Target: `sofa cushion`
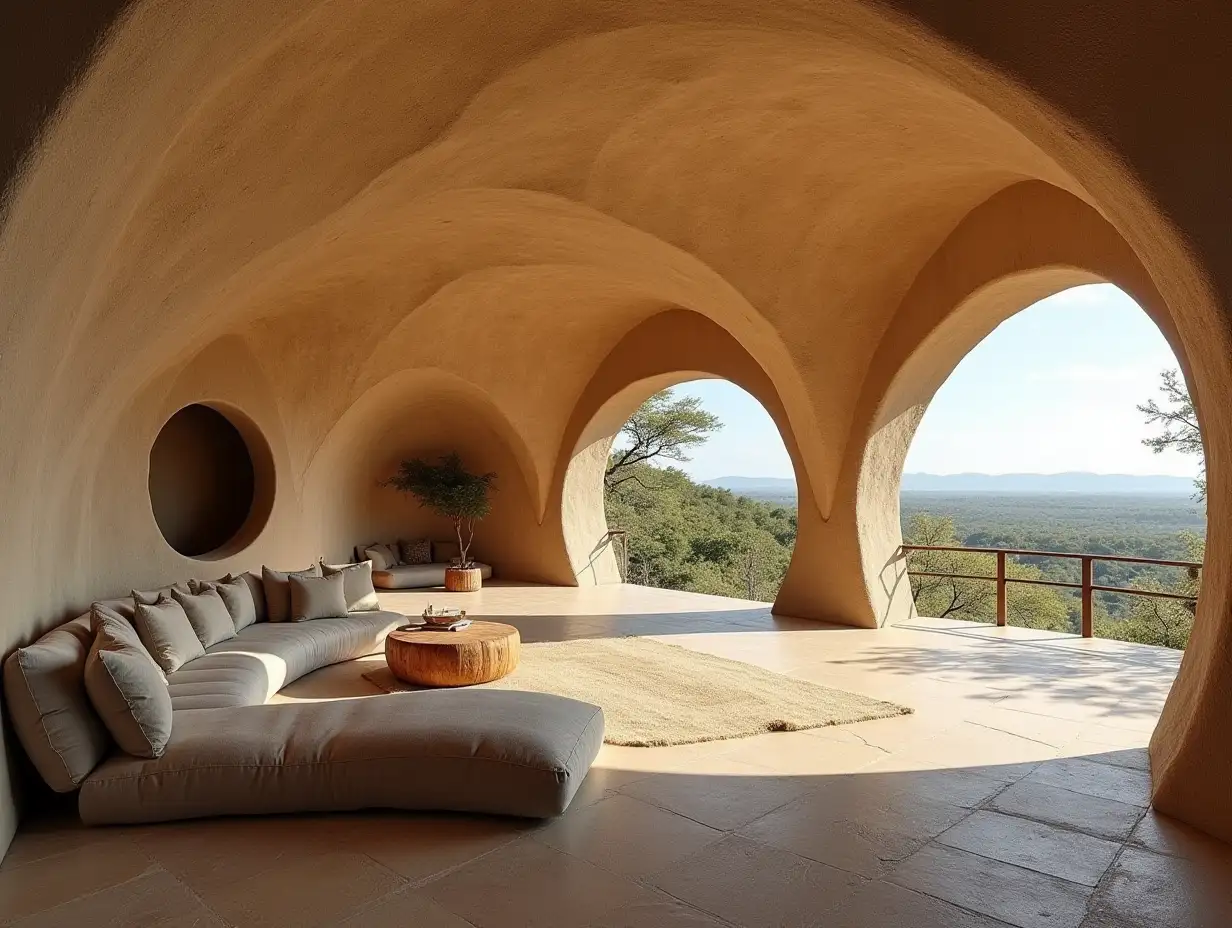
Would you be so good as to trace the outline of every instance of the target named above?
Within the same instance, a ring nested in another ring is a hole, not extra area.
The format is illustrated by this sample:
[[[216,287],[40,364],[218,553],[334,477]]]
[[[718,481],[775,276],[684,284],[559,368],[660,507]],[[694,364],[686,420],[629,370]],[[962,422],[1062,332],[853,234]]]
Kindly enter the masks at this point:
[[[373,582],[375,587],[389,590],[422,588],[444,585],[445,571],[449,565],[440,563],[418,565],[397,567],[387,570],[373,572]],[[474,566],[481,570],[481,575],[485,580],[492,575],[492,568],[488,565],[475,562]]]
[[[266,598],[264,590],[264,582],[262,576],[252,571],[247,571],[238,575],[229,574],[224,580],[228,581],[236,579],[243,580],[248,587],[252,596],[256,617],[254,622],[263,622],[268,621],[268,611]],[[237,626],[237,631],[241,629]]]
[[[160,668],[166,673],[172,673],[185,663],[203,655],[206,651],[197,636],[182,605],[168,596],[153,604],[140,602],[136,605],[133,623],[143,643]]]
[[[198,581],[195,586],[198,593],[208,589],[217,592],[224,604],[230,617],[234,632],[238,632],[258,621],[256,607],[250,584],[242,577],[228,577],[215,581]]]
[[[344,588],[344,578],[340,573],[324,577],[301,577],[293,575],[289,577],[291,604],[291,622],[300,622],[330,618],[346,617],[348,611]]]
[[[94,605],[91,616],[95,637],[84,667],[84,683],[91,702],[106,727],[121,749],[137,757],[155,758],[162,754],[172,730],[172,704],[164,674],[147,651],[130,623],[99,604]]]
[[[386,808],[494,813],[538,818],[559,814],[568,806],[602,743],[603,717],[599,707],[549,694],[512,691],[452,690],[178,713],[167,751],[155,761],[117,755],[100,765],[82,785],[78,808],[86,824],[153,822],[204,816]]]
[[[305,623],[260,623],[247,627],[235,637],[211,648],[208,653],[186,664],[167,678],[175,711],[257,705],[267,702],[283,687],[303,675],[327,665],[382,652],[387,633],[409,622],[406,616],[392,612],[353,613],[343,618],[318,620]]]
[[[360,551],[361,557],[372,561],[374,569],[383,570],[398,566],[400,558],[394,547],[384,544],[374,544],[362,547]]]
[[[285,622],[291,619],[291,609],[289,579],[292,575],[302,577],[320,577],[319,566],[314,563],[310,568],[298,571],[287,572],[275,570],[262,566],[262,579],[266,602],[269,622]]]
[[[208,648],[235,635],[236,631],[234,622],[221,595],[216,590],[209,588],[201,588],[197,594],[184,594],[173,589],[171,596],[182,606],[194,632],[204,648]]]
[[[324,576],[341,573],[344,579],[344,592],[348,612],[380,611],[380,604],[372,582],[373,561],[367,560],[354,564],[332,565],[320,564]]]
[[[110,739],[105,727],[93,707],[84,686],[84,667],[94,637],[88,613],[51,630],[29,646],[15,650],[4,663],[4,683],[5,701],[13,727],[26,753],[47,785],[57,792],[71,792],[105,756],[110,746]]]
[[[400,540],[397,544],[397,550],[399,554],[399,563],[405,565],[432,564],[432,542],[428,539],[415,539],[413,540]]]
[[[143,604],[152,605],[165,595],[169,595],[174,591],[178,591],[184,595],[193,592],[191,579],[190,581],[179,581],[155,590],[148,591],[132,590],[131,595],[135,604]]]

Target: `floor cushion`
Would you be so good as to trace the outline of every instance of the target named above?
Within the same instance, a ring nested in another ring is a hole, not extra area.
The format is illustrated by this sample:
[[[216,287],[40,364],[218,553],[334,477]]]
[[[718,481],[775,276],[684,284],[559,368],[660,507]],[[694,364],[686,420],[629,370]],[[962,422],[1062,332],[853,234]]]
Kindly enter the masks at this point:
[[[119,754],[105,761],[81,784],[79,814],[87,824],[144,823],[205,816],[349,810],[368,808],[478,812],[544,818],[564,812],[603,742],[603,715],[599,707],[553,695],[513,691],[451,690],[399,695],[245,707],[207,712],[177,712],[175,728],[164,755],[151,761]]]

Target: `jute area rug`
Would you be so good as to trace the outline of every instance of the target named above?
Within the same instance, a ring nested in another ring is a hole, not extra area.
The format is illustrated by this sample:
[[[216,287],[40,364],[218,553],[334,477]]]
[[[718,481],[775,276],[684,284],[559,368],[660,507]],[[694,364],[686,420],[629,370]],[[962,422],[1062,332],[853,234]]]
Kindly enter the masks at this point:
[[[909,708],[786,676],[751,665],[640,637],[626,637],[523,644],[518,669],[509,676],[476,688],[553,693],[598,705],[604,710],[606,723],[605,742],[616,745],[650,747],[739,738],[772,731],[794,731],[908,714]],[[421,688],[401,682],[384,665],[363,676],[385,692],[415,692]]]

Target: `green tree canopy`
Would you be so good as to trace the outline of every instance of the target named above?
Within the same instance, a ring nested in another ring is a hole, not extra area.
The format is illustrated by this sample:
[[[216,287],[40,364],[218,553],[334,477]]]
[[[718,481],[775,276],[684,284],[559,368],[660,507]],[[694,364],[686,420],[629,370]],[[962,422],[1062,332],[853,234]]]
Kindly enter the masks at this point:
[[[605,474],[605,487],[610,490],[628,481],[654,480],[652,473],[636,466],[657,460],[688,461],[687,449],[702,444],[723,425],[718,417],[702,408],[700,399],[692,396],[676,397],[670,389],[654,394],[635,412],[619,433],[624,444],[612,452]]]

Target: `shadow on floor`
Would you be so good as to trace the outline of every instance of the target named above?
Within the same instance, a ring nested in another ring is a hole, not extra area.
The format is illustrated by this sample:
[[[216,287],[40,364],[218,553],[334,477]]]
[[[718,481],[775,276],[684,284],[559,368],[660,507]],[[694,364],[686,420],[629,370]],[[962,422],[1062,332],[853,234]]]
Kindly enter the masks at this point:
[[[564,816],[547,822],[388,811],[218,819],[150,826],[86,829],[60,814],[26,823],[0,873],[0,896],[11,919],[42,912],[32,924],[126,924],[136,897],[143,917],[196,914],[205,925],[214,914],[233,924],[470,924],[492,928],[537,923],[545,912],[559,926],[716,925],[825,925],[829,928],[995,928],[1046,925],[1056,928],[1191,928],[1232,924],[1232,848],[1150,811],[1145,751],[1136,749],[1022,764],[833,775],[729,775],[595,768]],[[92,885],[89,895],[69,899],[76,881],[62,878],[68,853],[79,864],[93,853],[113,866],[127,854],[140,857],[131,876],[116,870],[116,886]],[[60,880],[35,900],[5,884],[37,887],[43,870],[59,872]]]

